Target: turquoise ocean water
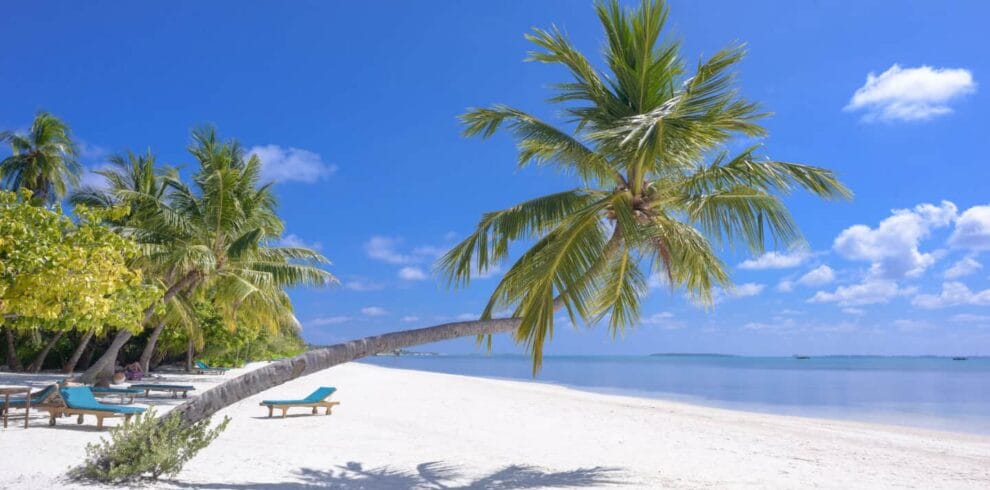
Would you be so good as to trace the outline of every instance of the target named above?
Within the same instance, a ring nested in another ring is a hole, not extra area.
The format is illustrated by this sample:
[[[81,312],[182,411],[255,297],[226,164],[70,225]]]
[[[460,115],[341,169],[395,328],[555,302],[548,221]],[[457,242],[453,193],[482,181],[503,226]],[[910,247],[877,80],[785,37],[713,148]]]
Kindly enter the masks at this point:
[[[939,357],[897,357],[835,356],[800,359],[788,357],[748,357],[705,355],[641,356],[552,356],[545,358],[543,368],[537,378],[532,378],[530,359],[523,356],[440,356],[426,357],[410,356],[369,358],[362,362],[388,367],[558,384],[589,391],[670,400],[724,408],[771,413],[874,422],[990,435],[990,358],[982,357],[960,361]]]

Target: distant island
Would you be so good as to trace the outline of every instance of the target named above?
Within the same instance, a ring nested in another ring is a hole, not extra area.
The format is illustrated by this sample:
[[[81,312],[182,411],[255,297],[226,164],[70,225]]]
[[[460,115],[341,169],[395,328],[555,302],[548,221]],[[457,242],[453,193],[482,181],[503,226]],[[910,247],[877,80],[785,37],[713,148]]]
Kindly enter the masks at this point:
[[[402,349],[397,349],[393,351],[385,352],[376,354],[376,356],[408,356],[427,357],[431,357],[438,356],[440,353],[432,352],[424,352],[410,351]]]
[[[652,357],[740,357],[737,355],[729,354],[713,353],[654,353],[649,355]]]

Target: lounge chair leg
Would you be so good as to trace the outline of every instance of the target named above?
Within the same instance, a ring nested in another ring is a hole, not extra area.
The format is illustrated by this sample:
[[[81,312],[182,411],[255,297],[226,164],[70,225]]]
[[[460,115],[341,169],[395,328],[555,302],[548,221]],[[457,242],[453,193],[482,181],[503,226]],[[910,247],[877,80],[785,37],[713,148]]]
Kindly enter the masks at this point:
[[[50,412],[49,425],[51,426],[55,426],[56,424],[56,417],[54,412]]]
[[[97,416],[97,429],[102,429],[103,427],[103,417]],[[126,424],[126,420],[125,418],[125,422]]]
[[[187,398],[187,393],[188,393],[187,391],[183,391],[182,394],[182,398]]]
[[[268,408],[268,416],[269,418],[273,417],[273,413],[274,407],[270,405],[266,408]]]
[[[284,418],[286,417],[287,410],[287,406],[286,408],[282,408],[282,413],[281,417]]]
[[[331,413],[331,406],[327,406],[325,411],[325,415],[330,415]]]
[[[312,415],[313,413],[314,415],[318,413],[318,411],[317,407],[313,407],[312,411]]]
[[[82,424],[84,419],[84,418],[83,414],[79,414],[77,420],[77,424]]]

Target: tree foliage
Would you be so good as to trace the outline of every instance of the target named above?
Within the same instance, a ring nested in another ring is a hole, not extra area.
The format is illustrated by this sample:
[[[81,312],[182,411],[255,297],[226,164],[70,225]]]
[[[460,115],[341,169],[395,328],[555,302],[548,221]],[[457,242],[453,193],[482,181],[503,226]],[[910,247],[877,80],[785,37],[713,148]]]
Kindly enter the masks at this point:
[[[729,151],[737,142],[761,138],[767,133],[758,122],[767,116],[757,104],[744,98],[736,87],[734,70],[745,53],[742,45],[732,45],[690,66],[681,55],[680,42],[662,36],[668,10],[661,0],[643,0],[636,10],[624,10],[616,0],[597,2],[596,10],[607,40],[603,72],[574,47],[560,28],[536,29],[526,37],[536,46],[528,60],[562,66],[570,75],[570,80],[555,85],[550,102],[561,106],[567,125],[559,127],[505,104],[473,109],[462,116],[466,135],[488,137],[504,129],[518,141],[518,165],[549,165],[577,178],[578,188],[525,201],[508,209],[484,214],[475,231],[445,255],[437,266],[456,287],[509,259],[509,244],[523,240],[534,244],[515,260],[493,292],[482,319],[507,309],[522,322],[514,337],[534,354],[534,373],[540,364],[544,343],[552,336],[556,309],[565,308],[573,323],[606,321],[614,334],[639,322],[641,297],[647,292],[647,277],[656,274],[702,303],[711,304],[715,287],[732,287],[728,272],[717,251],[740,244],[753,253],[761,253],[768,244],[785,247],[801,242],[801,233],[779,196],[799,188],[826,199],[852,197],[829,169],[760,157],[758,145],[731,156]]]
[[[0,190],[0,312],[5,326],[16,329],[27,329],[42,326],[49,330],[73,330],[102,332],[107,329],[140,330],[144,310],[161,296],[160,290],[143,282],[141,272],[129,264],[139,253],[138,247],[133,241],[114,232],[101,224],[101,220],[122,213],[120,209],[93,210],[85,207],[76,207],[77,223],[66,217],[58,207],[50,209],[30,204],[31,192],[25,189],[18,194]]]
[[[0,133],[0,141],[5,141],[10,144],[12,155],[0,161],[0,181],[9,190],[16,191],[22,188],[30,189],[38,202],[46,204],[66,194],[70,186],[78,182],[80,167],[77,160],[78,150],[72,140],[70,128],[58,118],[46,112],[39,112],[26,135],[8,131]]]

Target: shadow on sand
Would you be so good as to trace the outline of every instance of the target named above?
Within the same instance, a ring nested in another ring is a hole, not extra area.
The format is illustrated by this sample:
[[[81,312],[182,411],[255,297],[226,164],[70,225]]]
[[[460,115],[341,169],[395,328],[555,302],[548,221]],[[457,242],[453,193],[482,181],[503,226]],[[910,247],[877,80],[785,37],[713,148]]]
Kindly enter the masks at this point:
[[[440,462],[428,462],[417,465],[414,471],[397,469],[388,466],[366,469],[361,463],[351,462],[331,470],[320,470],[305,468],[298,470],[299,481],[276,483],[198,483],[168,482],[178,487],[209,489],[266,489],[271,490],[317,488],[342,489],[391,489],[497,490],[547,488],[597,487],[627,484],[620,479],[622,473],[618,468],[595,467],[556,472],[525,465],[510,465],[486,475],[466,475],[454,466]]]

